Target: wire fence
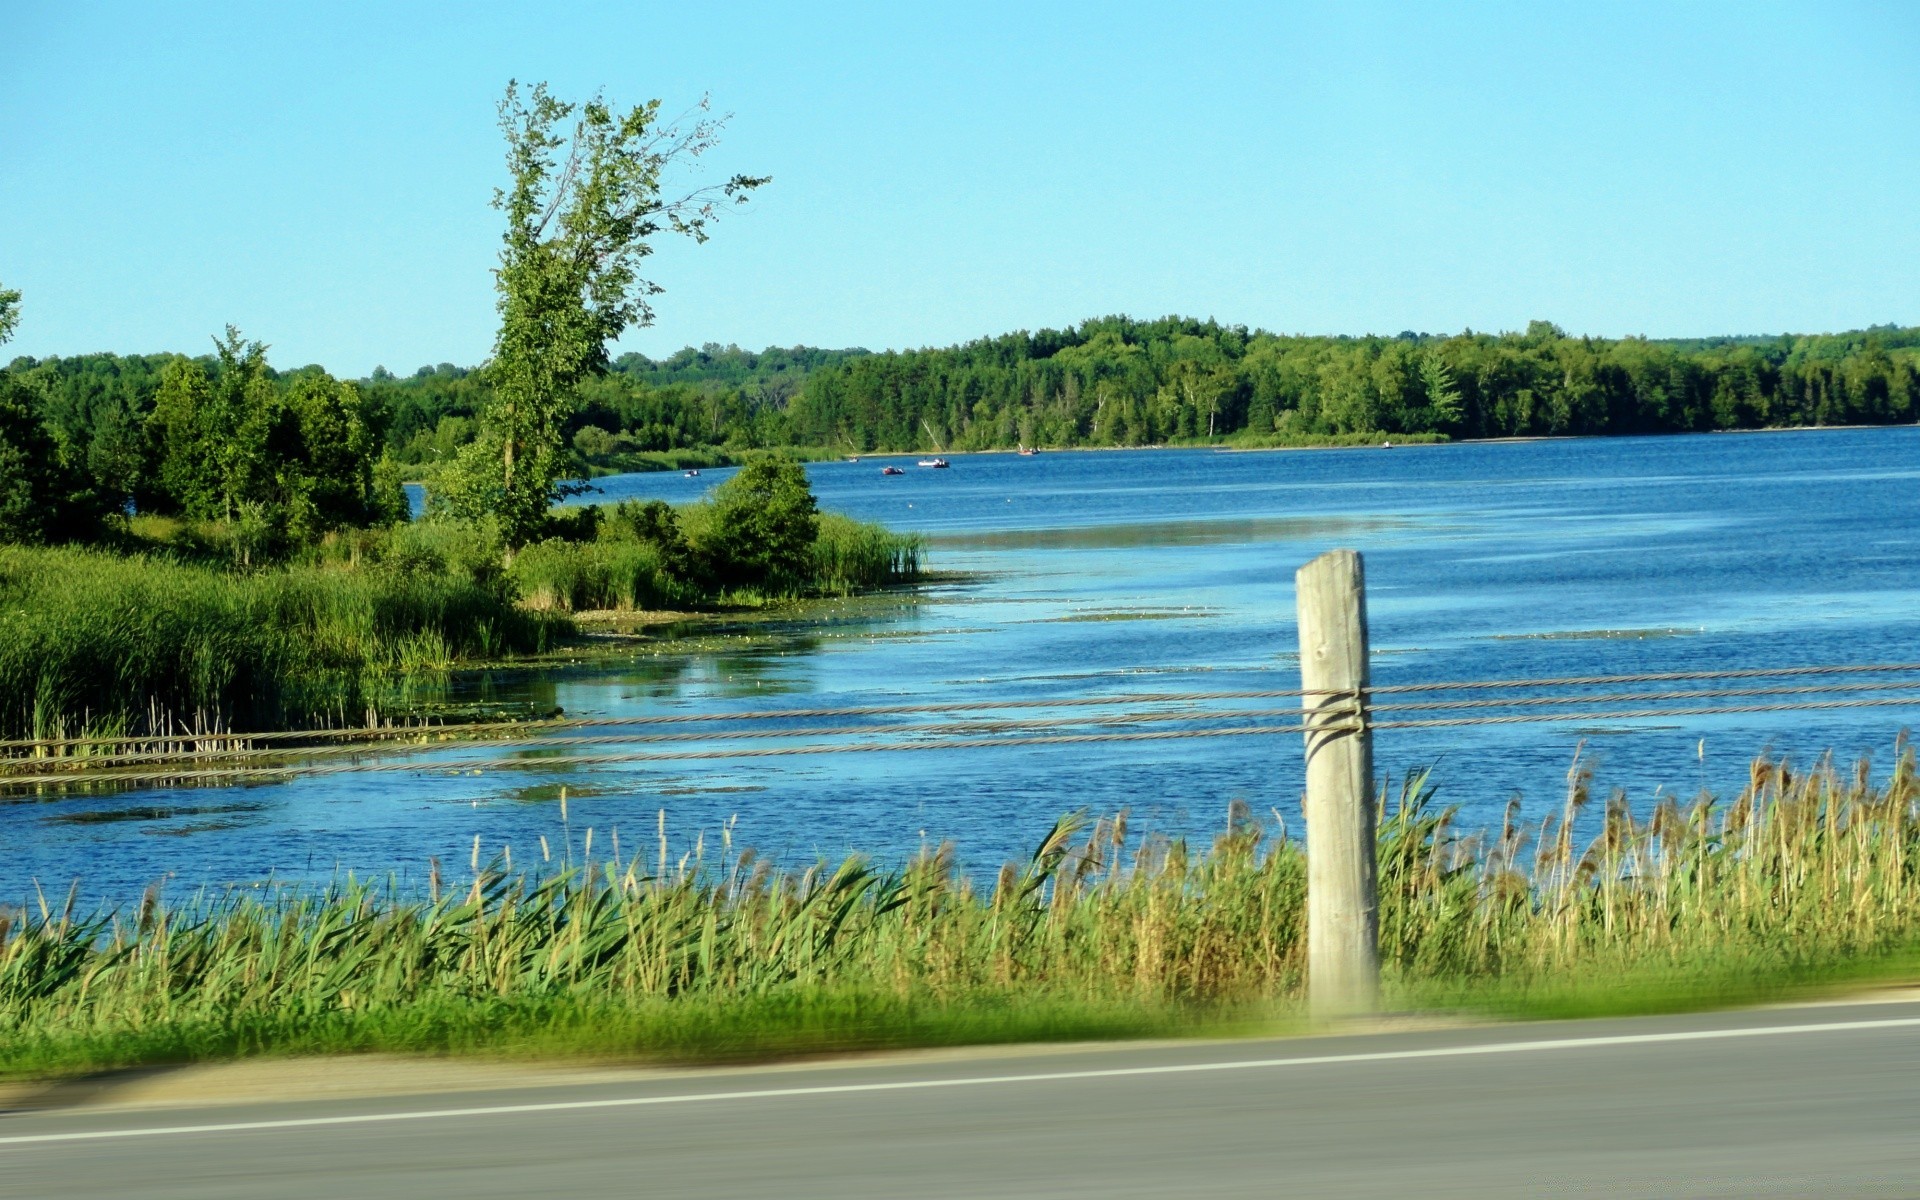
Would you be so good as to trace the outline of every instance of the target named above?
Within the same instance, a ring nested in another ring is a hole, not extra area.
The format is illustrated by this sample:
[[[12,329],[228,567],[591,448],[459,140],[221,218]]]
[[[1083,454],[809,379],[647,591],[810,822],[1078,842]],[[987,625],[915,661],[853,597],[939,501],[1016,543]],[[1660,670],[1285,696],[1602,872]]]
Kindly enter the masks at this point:
[[[531,768],[575,768],[806,756],[1114,744],[1295,735],[1367,729],[1381,731],[1537,724],[1623,722],[1777,713],[1920,708],[1920,663],[1882,663],[1387,684],[1356,692],[1311,691],[1295,688],[1074,695],[1048,698],[996,698],[612,716],[253,732],[181,732],[152,736],[70,737],[0,742],[0,791],[284,780],[300,776],[414,772],[452,774]],[[1285,706],[1244,707],[1248,701],[1284,701]],[[1645,686],[1709,683],[1734,686]]]

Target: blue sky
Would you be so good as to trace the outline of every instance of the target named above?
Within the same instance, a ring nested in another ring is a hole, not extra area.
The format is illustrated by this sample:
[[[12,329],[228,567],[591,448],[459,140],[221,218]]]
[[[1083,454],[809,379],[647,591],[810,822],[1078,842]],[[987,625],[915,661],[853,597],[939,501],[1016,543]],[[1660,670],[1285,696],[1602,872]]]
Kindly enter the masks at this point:
[[[491,276],[500,225],[487,200],[503,174],[492,106],[507,78],[548,79],[559,93],[688,105],[706,91],[735,118],[711,169],[772,174],[774,182],[706,246],[667,245],[652,259],[660,319],[620,345],[658,356],[688,343],[926,346],[1115,312],[1192,314],[1284,331],[1347,333],[1519,328],[1534,317],[1602,335],[1836,330],[1887,321],[1920,324],[1920,4],[1131,5],[372,4],[64,3],[0,0],[0,281],[27,293],[15,354],[202,349],[224,323],[270,343],[279,366],[318,362],[343,375],[485,358],[493,330]]]

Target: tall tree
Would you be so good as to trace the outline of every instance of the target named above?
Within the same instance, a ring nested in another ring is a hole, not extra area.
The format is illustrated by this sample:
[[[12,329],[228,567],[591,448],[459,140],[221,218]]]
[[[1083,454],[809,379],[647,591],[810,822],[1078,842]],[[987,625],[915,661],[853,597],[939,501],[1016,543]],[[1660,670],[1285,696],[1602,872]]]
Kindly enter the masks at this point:
[[[10,340],[17,326],[19,317],[19,305],[22,297],[20,292],[0,286],[0,345]]]
[[[42,419],[38,394],[25,383],[10,373],[0,374],[0,542],[41,542],[85,535],[99,517],[98,507],[62,446]],[[18,321],[19,292],[0,288],[0,345],[10,339]]]
[[[1428,410],[1428,419],[1432,429],[1453,433],[1465,419],[1461,394],[1445,361],[1437,350],[1429,350],[1420,359],[1420,376]]]
[[[625,330],[652,322],[650,299],[663,289],[638,274],[654,235],[667,231],[703,242],[723,203],[741,203],[767,178],[735,175],[723,183],[675,191],[677,178],[714,146],[727,118],[710,116],[707,100],[680,120],[661,121],[658,99],[620,113],[598,95],[580,105],[556,99],[542,82],[525,91],[511,81],[498,108],[511,183],[495,193],[494,205],[507,216],[499,267],[495,273],[501,322],[487,374],[493,386],[478,439],[463,451],[443,488],[446,502],[464,515],[497,517],[509,547],[536,537],[553,502],[562,496],[567,460],[562,433],[582,381],[607,367],[607,346]]]

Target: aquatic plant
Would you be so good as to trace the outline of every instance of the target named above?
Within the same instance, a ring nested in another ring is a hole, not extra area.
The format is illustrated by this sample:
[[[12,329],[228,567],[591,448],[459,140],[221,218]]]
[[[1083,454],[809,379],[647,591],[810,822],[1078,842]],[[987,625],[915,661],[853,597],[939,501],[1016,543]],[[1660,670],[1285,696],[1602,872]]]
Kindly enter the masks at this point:
[[[41,737],[110,729],[151,730],[176,724],[206,728],[262,728],[364,718],[369,676],[448,665],[466,659],[543,650],[565,629],[563,623],[519,608],[510,593],[489,582],[442,570],[304,564],[240,574],[141,554],[123,555],[91,549],[0,547],[0,737]]]
[[[730,828],[676,851],[661,821],[639,853],[610,830],[542,841],[538,857],[483,859],[478,841],[458,883],[434,864],[426,881],[206,894],[174,907],[152,892],[135,910],[87,917],[40,896],[0,919],[0,1073],[62,1073],[149,1061],[351,1049],[714,1058],[861,1046],[1179,1031],[1296,1014],[1304,970],[1304,859],[1300,846],[1236,802],[1211,846],[1131,833],[1127,816],[1060,819],[1024,861],[1008,863],[988,885],[956,869],[951,847],[931,848],[897,871],[880,871],[862,858],[784,870],[734,847]],[[1591,781],[1577,769],[1563,810],[1528,831],[1512,820],[1497,834],[1461,835],[1424,775],[1381,799],[1381,930],[1389,994],[1405,1005],[1531,1013],[1679,1006],[1786,995],[1798,986],[1904,968],[1920,936],[1920,787],[1912,751],[1903,749],[1889,774],[1760,760],[1733,801],[1662,802],[1642,818],[1612,797],[1593,837],[1574,837]]]

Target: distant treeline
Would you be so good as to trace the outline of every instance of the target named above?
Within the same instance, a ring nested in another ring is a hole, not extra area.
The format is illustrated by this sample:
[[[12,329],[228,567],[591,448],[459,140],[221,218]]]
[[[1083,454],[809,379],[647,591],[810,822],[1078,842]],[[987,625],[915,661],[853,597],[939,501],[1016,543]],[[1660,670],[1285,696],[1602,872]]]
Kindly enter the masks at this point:
[[[1620,434],[1920,421],[1920,328],[1884,326],[1844,334],[1680,340],[1576,338],[1543,321],[1520,333],[1366,337],[1284,336],[1201,320],[1108,317],[1067,329],[1011,334],[948,348],[883,353],[798,347],[754,352],[711,344],[658,360],[627,353],[585,385],[567,433],[584,466],[637,462],[643,455],[706,448],[808,447],[844,451],[1141,445],[1216,440],[1245,444],[1304,443],[1376,433],[1457,437]],[[6,371],[40,395],[43,417],[72,452],[122,473],[136,469],[132,429],[148,429],[164,372],[181,355],[101,356],[15,360]],[[357,385],[360,413],[389,458],[410,467],[431,468],[472,438],[488,391],[484,373],[443,363],[402,378],[380,369]],[[217,357],[200,360],[215,380],[223,368]],[[319,376],[311,367],[287,376]]]
[[[1143,445],[1214,438],[1276,443],[1350,434],[1442,434],[1454,437],[1652,433],[1792,425],[1909,422],[1920,418],[1920,329],[1885,327],[1850,334],[1676,342],[1572,337],[1547,322],[1533,322],[1524,333],[1353,337],[1280,336],[1210,321],[1104,318],[1068,330],[1008,335],[955,348],[872,355],[826,366],[812,374],[787,412],[788,436],[802,444],[908,450],[935,440],[959,450],[1028,445]]]

